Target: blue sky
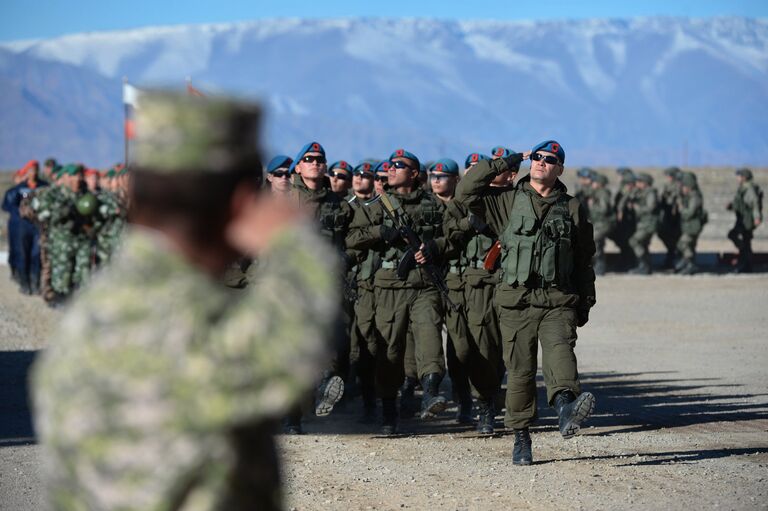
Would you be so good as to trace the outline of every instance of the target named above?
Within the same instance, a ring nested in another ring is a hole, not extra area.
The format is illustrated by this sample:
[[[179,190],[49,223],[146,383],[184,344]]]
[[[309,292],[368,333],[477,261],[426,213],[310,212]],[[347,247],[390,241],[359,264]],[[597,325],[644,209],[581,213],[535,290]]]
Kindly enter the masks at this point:
[[[321,18],[359,16],[416,17],[433,17],[455,19],[532,19],[654,16],[654,15],[702,17],[727,16],[768,17],[768,0],[494,0],[390,0],[384,1],[362,0],[223,0],[214,1],[190,0],[125,0],[118,2],[102,0],[0,0],[0,41],[47,38],[69,33],[112,30],[157,25],[236,21],[262,18],[291,17]]]

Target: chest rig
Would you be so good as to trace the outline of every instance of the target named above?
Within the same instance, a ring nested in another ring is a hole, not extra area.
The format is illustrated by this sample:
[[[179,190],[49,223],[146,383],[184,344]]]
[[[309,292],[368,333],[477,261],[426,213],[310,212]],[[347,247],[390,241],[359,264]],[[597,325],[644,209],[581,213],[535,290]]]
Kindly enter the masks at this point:
[[[421,193],[418,204],[403,204],[401,200],[389,194],[390,201],[395,209],[396,215],[412,228],[422,241],[431,240],[442,236],[442,226],[443,214],[434,198],[425,193]],[[401,242],[393,245],[389,245],[382,255],[382,260],[387,263],[384,267],[392,267],[392,263],[396,264],[403,256],[408,248],[405,242]],[[385,215],[382,224],[392,228],[396,228],[392,219]]]

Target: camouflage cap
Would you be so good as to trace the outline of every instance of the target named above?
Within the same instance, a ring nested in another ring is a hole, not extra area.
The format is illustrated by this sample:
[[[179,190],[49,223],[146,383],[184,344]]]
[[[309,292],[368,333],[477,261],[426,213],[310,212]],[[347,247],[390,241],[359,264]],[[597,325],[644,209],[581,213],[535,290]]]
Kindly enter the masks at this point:
[[[170,174],[195,172],[208,173],[224,173],[245,167],[261,168],[258,142],[261,114],[261,109],[255,104],[244,103],[221,97],[195,97],[183,92],[151,90],[141,92],[135,114],[135,138],[132,149],[131,166],[148,172]]]

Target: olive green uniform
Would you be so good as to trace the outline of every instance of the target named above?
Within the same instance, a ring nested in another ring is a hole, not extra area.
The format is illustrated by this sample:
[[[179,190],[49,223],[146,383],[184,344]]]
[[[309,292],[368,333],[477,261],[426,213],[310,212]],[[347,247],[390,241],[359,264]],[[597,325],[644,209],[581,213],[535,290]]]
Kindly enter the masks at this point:
[[[658,222],[658,216],[659,204],[656,190],[651,185],[646,188],[635,188],[630,197],[630,204],[635,216],[636,222],[635,230],[628,242],[638,263],[638,268],[645,270],[650,271],[650,261],[649,246],[652,236],[656,233]]]
[[[376,367],[375,374],[377,395],[383,398],[395,398],[404,378],[404,360],[407,334],[410,327],[415,341],[415,357],[420,379],[429,374],[445,375],[445,368],[441,330],[443,314],[442,297],[418,266],[411,270],[404,281],[399,279],[396,270],[398,263],[407,250],[406,242],[399,238],[390,245],[382,239],[381,230],[382,224],[394,228],[392,221],[385,215],[381,203],[370,204],[369,214],[364,214],[362,209],[356,210],[346,244],[353,249],[373,251],[378,254],[382,262],[374,277],[374,294],[376,307],[375,322],[379,336],[374,355]],[[420,188],[406,195],[390,193],[390,197],[399,214],[405,213],[411,220],[411,227],[423,241],[433,241],[437,257],[445,251],[445,240],[442,236],[442,215],[434,198]]]
[[[606,240],[609,234],[616,225],[616,217],[610,190],[604,187],[594,188],[588,200],[589,206],[588,211],[590,222],[592,223],[594,232],[595,254],[593,263],[595,274],[604,274],[606,270],[605,249]]]
[[[687,192],[681,192],[678,202],[678,210],[680,214],[681,222],[681,236],[678,242],[678,250],[681,255],[681,265],[677,270],[687,272],[693,271],[695,266],[696,244],[706,222],[708,216],[703,206],[703,199],[700,191],[697,186],[696,188],[692,188]]]
[[[499,390],[504,371],[499,324],[493,304],[494,292],[499,279],[499,272],[494,269],[490,271],[484,268],[484,260],[497,239],[488,227],[478,233],[468,220],[469,211],[462,205],[453,200],[448,206],[444,222],[444,232],[458,252],[458,257],[451,261],[446,281],[451,292],[451,300],[462,305],[461,311],[457,313],[450,311],[445,315],[450,335],[449,317],[458,316],[455,336],[450,337],[452,345],[448,358],[448,369],[453,382],[469,381],[480,399],[491,404]],[[492,189],[496,194],[511,188]]]
[[[576,358],[574,352],[577,325],[585,323],[590,309],[595,303],[594,273],[591,264],[594,250],[592,227],[577,200],[566,193],[565,186],[559,181],[548,197],[542,197],[531,187],[528,176],[524,177],[514,189],[498,195],[488,195],[489,184],[494,177],[508,168],[505,160],[481,161],[458,185],[456,199],[481,212],[493,231],[499,233],[502,246],[500,281],[495,296],[508,375],[505,426],[517,429],[527,428],[537,417],[535,374],[537,370],[537,341],[541,342],[543,357],[543,370],[549,404],[560,390],[569,390],[578,396],[580,389]]]
[[[681,235],[681,222],[679,212],[677,206],[680,193],[680,185],[676,180],[665,182],[662,188],[660,199],[660,217],[658,230],[657,232],[667,251],[665,265],[669,267],[674,263],[677,252],[677,244]]]
[[[632,236],[636,227],[636,218],[633,210],[628,207],[633,188],[631,184],[634,180],[633,176],[622,178],[622,183],[614,198],[614,208],[617,220],[616,225],[609,238],[612,239],[620,250],[620,265],[623,270],[634,266],[635,260],[633,251],[629,244],[629,240]]]
[[[732,241],[739,251],[737,270],[750,271],[752,255],[751,244],[756,219],[762,222],[761,199],[762,191],[750,180],[741,183],[731,204],[731,208],[737,217],[734,227],[728,232],[728,238]]]

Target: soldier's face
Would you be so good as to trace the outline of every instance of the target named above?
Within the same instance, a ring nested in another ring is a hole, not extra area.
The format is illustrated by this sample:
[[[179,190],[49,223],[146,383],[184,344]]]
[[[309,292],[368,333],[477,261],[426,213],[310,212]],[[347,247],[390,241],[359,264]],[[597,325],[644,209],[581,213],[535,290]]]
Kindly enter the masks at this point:
[[[95,174],[89,174],[85,176],[85,181],[87,186],[89,190],[93,191],[94,190],[98,187],[99,183],[99,176]]]
[[[457,177],[452,175],[447,174],[440,172],[434,172],[429,176],[432,192],[439,195],[453,195],[457,182]]]
[[[531,159],[531,171],[530,169],[531,180],[550,186],[554,184],[563,171],[563,165],[560,163],[547,163],[543,157],[537,161]],[[548,156],[557,157],[554,153],[543,151],[537,151],[537,153],[544,157]]]
[[[646,182],[642,181],[638,181],[634,184],[637,188],[642,190],[647,188],[648,186]]]
[[[354,174],[352,181],[352,187],[355,192],[366,194],[371,192],[374,188],[374,175],[370,173]]]
[[[406,157],[397,157],[392,160],[392,162],[387,171],[389,185],[394,187],[399,186],[406,186],[411,185],[418,175],[418,168],[415,162]]]
[[[290,175],[287,168],[282,168],[273,173],[268,173],[267,178],[273,190],[277,192],[286,192],[291,189],[291,184]]]
[[[381,194],[384,193],[384,186],[388,181],[388,173],[384,172],[380,172],[376,174],[374,184],[374,188],[377,194]]]
[[[320,152],[308,152],[301,158],[295,168],[297,173],[303,177],[309,179],[317,179],[323,176],[327,171],[327,163],[325,157]]]
[[[330,183],[332,191],[339,194],[343,194],[350,188],[351,184],[351,177],[348,172],[343,170],[335,169],[330,176]]]

